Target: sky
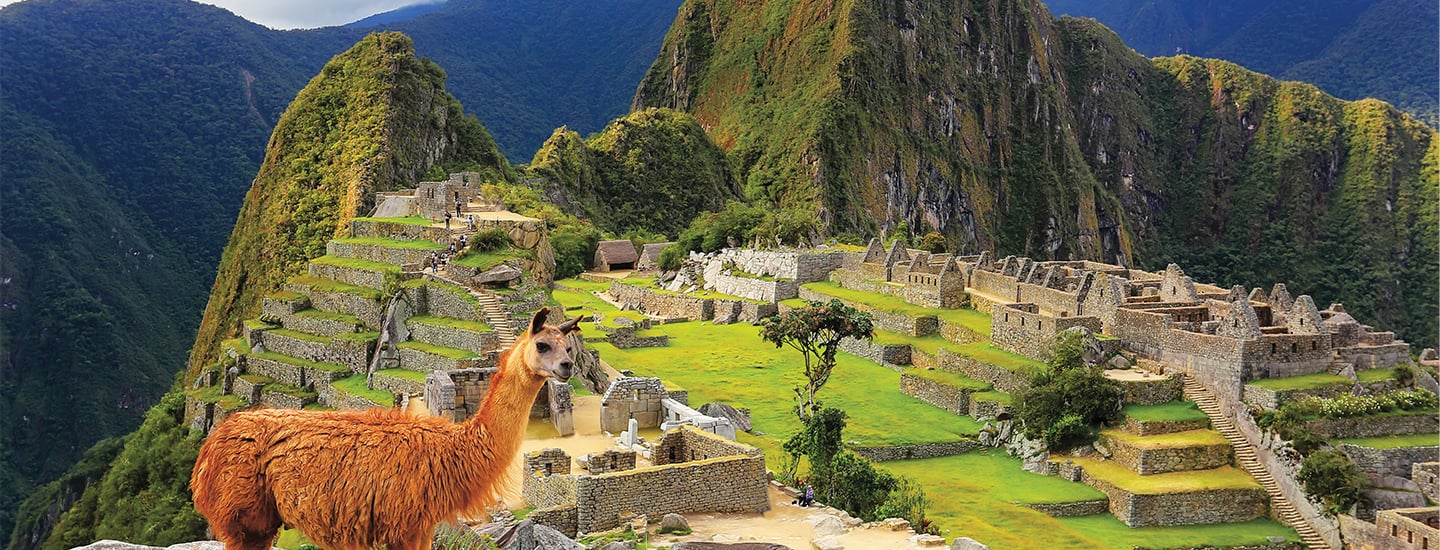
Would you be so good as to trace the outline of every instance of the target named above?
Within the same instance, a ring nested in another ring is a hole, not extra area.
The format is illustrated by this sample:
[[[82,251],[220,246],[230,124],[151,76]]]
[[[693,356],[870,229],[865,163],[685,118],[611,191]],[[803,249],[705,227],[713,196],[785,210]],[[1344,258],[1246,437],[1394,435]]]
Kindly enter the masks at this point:
[[[248,20],[276,29],[311,28],[344,24],[372,15],[408,5],[439,2],[443,0],[199,0],[203,3],[222,7]],[[0,0],[0,6],[11,4],[20,0]]]

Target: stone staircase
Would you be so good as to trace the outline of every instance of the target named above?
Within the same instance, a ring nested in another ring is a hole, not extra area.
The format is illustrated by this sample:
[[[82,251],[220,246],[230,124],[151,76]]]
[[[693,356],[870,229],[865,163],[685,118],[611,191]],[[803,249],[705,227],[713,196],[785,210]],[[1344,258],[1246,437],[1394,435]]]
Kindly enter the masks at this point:
[[[454,280],[444,275],[436,273],[426,273],[425,276],[465,289],[473,297],[480,303],[487,322],[496,332],[499,342],[499,350],[503,351],[514,345],[516,333],[512,326],[508,311],[494,294],[486,292],[480,292],[463,283]]]
[[[1216,399],[1205,387],[1191,377],[1183,376],[1183,395],[1195,403],[1210,418],[1213,429],[1221,433],[1230,443],[1239,466],[1258,481],[1269,496],[1274,515],[1287,525],[1295,529],[1300,536],[1303,543],[1313,550],[1330,550],[1329,546],[1321,536],[1301,515],[1290,500],[1282,493],[1277,483],[1265,467],[1260,463],[1255,449],[1229,419]]]

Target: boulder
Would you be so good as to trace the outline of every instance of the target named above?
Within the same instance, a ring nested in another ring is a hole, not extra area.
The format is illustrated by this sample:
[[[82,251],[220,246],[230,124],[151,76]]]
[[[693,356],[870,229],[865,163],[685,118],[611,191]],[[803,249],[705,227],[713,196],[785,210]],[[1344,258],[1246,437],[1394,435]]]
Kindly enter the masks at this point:
[[[1112,452],[1105,446],[1101,442],[1097,440],[1092,445],[1095,451],[1096,452],[1105,458],[1108,459],[1112,458],[1113,456]]]
[[[847,528],[839,518],[826,515],[814,524],[813,531],[816,538],[820,538],[843,535],[847,532]]]
[[[882,525],[892,531],[900,531],[909,530],[911,527],[910,523],[906,520],[902,518],[885,518],[880,523]]]
[[[680,531],[687,532],[691,529],[685,517],[678,514],[670,513],[664,515],[660,523],[659,531],[664,532],[673,532]]]
[[[749,414],[741,411],[727,404],[716,402],[703,404],[698,410],[700,413],[708,416],[728,419],[735,428],[748,432],[751,431],[752,425]]]
[[[508,282],[520,278],[523,272],[507,264],[502,264],[476,275],[470,280],[474,284],[479,285],[487,283],[491,283]]]
[[[911,537],[907,540],[920,547],[943,547],[945,544],[945,539],[939,536],[928,534],[919,534]]]
[[[1400,508],[1410,508],[1423,507],[1427,504],[1423,494],[1415,492],[1377,488],[1368,488],[1360,491],[1361,499],[1373,503],[1373,510],[1386,510]]]
[[[1109,368],[1124,370],[1131,368],[1131,362],[1122,355],[1117,355],[1112,357],[1108,363]]]
[[[603,546],[598,550],[633,550],[637,547],[634,541],[614,541]]]
[[[740,542],[741,537],[737,535],[723,534],[716,534],[711,537],[711,540],[715,542],[732,543]]]
[[[773,543],[754,542],[732,543],[725,543],[694,541],[688,542],[680,542],[670,547],[671,550],[793,550],[790,547]]]
[[[846,548],[836,540],[836,537],[824,537],[812,540],[811,544],[815,550],[843,550]]]
[[[584,546],[567,537],[558,531],[545,525],[534,525],[533,534],[533,539],[535,543],[534,550],[586,550]],[[532,550],[529,548],[514,548],[514,550]]]
[[[951,546],[950,550],[990,550],[988,546],[973,539],[966,537],[959,537],[954,540]]]

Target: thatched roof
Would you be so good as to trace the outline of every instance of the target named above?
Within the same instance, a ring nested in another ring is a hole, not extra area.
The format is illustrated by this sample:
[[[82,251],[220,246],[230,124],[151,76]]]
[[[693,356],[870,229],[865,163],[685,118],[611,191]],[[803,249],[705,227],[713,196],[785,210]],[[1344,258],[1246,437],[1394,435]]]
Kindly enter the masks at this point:
[[[603,241],[597,244],[596,261],[608,264],[617,264],[632,263],[638,261],[639,255],[631,240],[615,240],[611,241]]]

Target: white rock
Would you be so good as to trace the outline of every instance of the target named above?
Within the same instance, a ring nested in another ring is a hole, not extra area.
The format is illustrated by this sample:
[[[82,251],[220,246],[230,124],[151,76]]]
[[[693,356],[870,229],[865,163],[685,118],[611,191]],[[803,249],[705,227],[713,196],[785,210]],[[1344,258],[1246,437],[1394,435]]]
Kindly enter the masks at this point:
[[[900,531],[909,530],[911,527],[909,521],[902,518],[885,518],[881,523],[889,529],[893,531]]]
[[[815,550],[845,550],[844,546],[838,542],[835,537],[825,537],[812,540],[811,543]]]
[[[988,546],[968,537],[958,537],[952,544],[950,550],[990,550]]]
[[[945,539],[939,536],[927,534],[919,534],[911,537],[907,540],[921,547],[943,547],[945,544]]]
[[[847,532],[847,528],[843,522],[838,518],[828,515],[815,523],[813,530],[815,537],[819,538],[842,535]]]

